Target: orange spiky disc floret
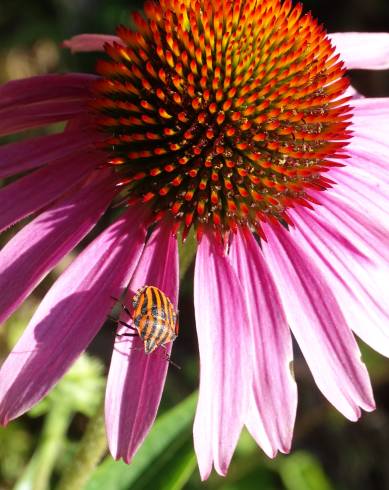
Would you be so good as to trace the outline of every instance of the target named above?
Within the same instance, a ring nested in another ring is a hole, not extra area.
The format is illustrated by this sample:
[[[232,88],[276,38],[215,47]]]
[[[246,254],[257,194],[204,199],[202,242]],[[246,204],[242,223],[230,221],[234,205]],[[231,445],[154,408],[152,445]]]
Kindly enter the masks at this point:
[[[309,13],[303,15],[301,3],[293,7],[291,1],[267,0],[197,0],[163,0],[145,3],[145,18],[134,13],[135,32],[121,25],[116,31],[122,42],[105,46],[110,59],[98,62],[98,72],[102,77],[95,85],[96,98],[93,103],[99,126],[109,134],[105,147],[112,157],[108,161],[116,167],[128,202],[142,201],[150,203],[157,217],[169,212],[176,221],[175,229],[182,227],[185,235],[193,224],[200,231],[205,223],[220,234],[236,229],[236,224],[247,224],[257,230],[262,220],[291,222],[286,210],[297,205],[310,205],[309,189],[324,190],[332,184],[322,174],[337,163],[333,161],[343,157],[349,135],[350,109],[343,95],[348,85],[343,64],[338,58],[324,30]]]

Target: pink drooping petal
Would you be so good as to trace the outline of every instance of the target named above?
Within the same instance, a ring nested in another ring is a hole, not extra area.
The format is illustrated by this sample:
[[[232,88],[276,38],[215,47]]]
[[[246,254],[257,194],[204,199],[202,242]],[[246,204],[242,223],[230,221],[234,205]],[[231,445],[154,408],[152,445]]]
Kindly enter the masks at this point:
[[[388,206],[387,197],[389,193],[389,142],[387,137],[389,130],[389,99],[352,100],[353,110],[353,128],[354,134],[347,149],[349,156],[346,167],[331,170],[329,177],[338,182],[343,182],[344,178],[350,182],[345,182],[345,191],[353,186],[360,195],[356,202],[360,203],[360,199],[372,197],[376,207],[381,208],[379,216],[371,209],[374,219],[379,218],[382,226],[388,229]],[[357,206],[365,211],[365,204]],[[364,188],[368,188],[366,197]],[[342,190],[343,185],[337,186]],[[348,185],[353,181],[354,185]]]
[[[335,263],[331,271],[329,266],[321,261],[320,264],[340,299],[339,303],[350,326],[365,342],[384,355],[389,355],[388,333],[389,305],[388,283],[389,243],[389,148],[385,127],[388,117],[388,100],[380,105],[374,98],[370,103],[356,104],[355,117],[358,127],[348,150],[350,156],[345,167],[331,172],[331,176],[338,184],[318,198],[323,204],[315,215],[315,223],[320,225],[321,237],[326,236],[331,244],[331,256],[335,255],[331,263]],[[322,253],[324,245],[320,241],[316,246],[315,253]],[[374,123],[377,116],[378,124]]]
[[[388,245],[389,235],[387,230],[377,221],[369,208],[355,209],[355,203],[350,204],[345,195],[346,192],[344,186],[338,185],[325,193],[313,193],[314,198],[319,197],[322,204],[323,208],[319,207],[318,213],[326,218],[328,224],[335,230],[340,226],[342,227],[341,231],[333,234],[333,239],[336,240],[351,253],[358,257],[361,261],[382,263],[389,262],[389,254]],[[377,244],[383,245],[378,248]]]
[[[358,99],[363,97],[363,95],[358,92],[354,87],[350,85],[345,91],[343,95],[345,97],[350,97],[353,99]]]
[[[91,95],[90,86],[92,81],[97,80],[96,76],[80,74],[69,74],[67,75],[52,75],[38,76],[27,79],[12,81],[0,86],[0,135],[10,134],[27,129],[67,120],[81,116],[87,112],[87,104]]]
[[[352,208],[352,214],[355,209],[355,203],[358,203],[358,207],[363,208],[363,213],[365,216],[365,220],[371,220],[376,226],[381,228],[382,232],[389,233],[389,212],[388,185],[376,175],[365,170],[354,168],[351,173],[351,164],[348,169],[335,171],[331,173],[331,178],[339,184],[334,188],[333,195],[335,195]]]
[[[113,305],[111,295],[118,296],[133,273],[144,245],[146,231],[142,224],[142,212],[133,207],[129,211],[94,240],[57,280],[42,301],[22,336],[4,363],[0,371],[0,423],[4,424],[23,413],[42,398],[66,371],[73,362],[85,349],[101,327]]]
[[[329,36],[339,52],[348,69],[385,69],[389,68],[389,33],[366,33],[348,32],[346,33],[334,33]]]
[[[58,201],[26,226],[10,240],[0,253],[0,288],[2,292],[0,296],[0,323],[6,320],[64,255],[71,251],[94,226],[114,196],[114,190],[113,179],[110,173],[99,171],[85,187]]]
[[[79,52],[83,52],[104,51],[104,45],[107,43],[113,44],[111,43],[115,42],[122,45],[121,39],[117,36],[112,35],[92,34],[80,34],[82,35],[77,35],[63,42],[62,46],[71,50],[72,53]]]
[[[250,232],[240,230],[234,237],[231,246],[230,253],[233,266],[243,287],[252,332],[251,338],[246,340],[253,350],[253,405],[246,420],[246,425],[253,436],[257,441],[270,456],[274,457],[278,450],[286,453],[290,451],[297,405],[297,387],[291,373],[293,358],[292,342],[290,332],[276,287],[268,270],[259,246]],[[263,440],[262,424],[267,439]],[[270,444],[270,448],[265,447]]]
[[[194,289],[194,300],[200,359],[200,385],[199,398],[194,425],[194,444],[202,479],[207,479],[212,469],[212,462],[218,474],[225,475],[235,448],[249,408],[252,379],[252,364],[251,351],[247,345],[250,338],[250,331],[242,288],[228,259],[211,236],[204,235],[198,249],[195,268]]]
[[[45,101],[40,103],[23,106],[12,107],[0,111],[0,136],[7,135],[23,131],[27,129],[43,126],[57,122],[66,121],[82,116],[87,110],[87,104],[85,100],[64,98],[62,99]]]
[[[346,166],[330,170],[329,177],[340,185],[335,185],[330,191],[323,194],[325,198],[333,196],[337,200],[349,207],[342,214],[352,214],[351,219],[356,222],[356,228],[362,227],[372,231],[373,225],[377,230],[375,234],[379,234],[382,238],[389,235],[389,147],[387,140],[387,131],[382,132],[380,126],[385,127],[384,119],[389,119],[389,111],[386,117],[379,116],[380,124],[375,126],[368,121],[375,121],[375,115],[365,116],[361,122],[360,114],[353,118],[358,120],[358,126],[348,148],[349,158]],[[385,247],[381,247],[383,256],[387,251]],[[373,133],[367,129],[371,124],[374,130]],[[319,200],[322,201],[322,196],[318,195]],[[374,242],[370,248],[374,249]],[[347,223],[347,217],[343,218]],[[358,221],[362,216],[362,221]]]
[[[368,119],[370,123],[374,124],[376,118],[380,118],[380,123],[386,120],[388,116],[389,108],[389,98],[362,98],[360,99],[353,100],[348,103],[353,107],[354,112],[353,123],[355,123],[359,118],[363,118],[367,116],[373,117],[372,119]]]
[[[304,254],[287,231],[279,225],[276,229],[268,225],[264,225],[264,231],[268,239],[268,243],[263,243],[263,249],[266,261],[277,285],[288,322],[307,362],[318,387],[333,405],[350,420],[357,420],[361,414],[360,407],[368,411],[374,409],[374,401],[367,371],[360,357],[360,352],[353,335],[346,323],[335,298],[320,271],[308,255]]]
[[[25,217],[49,204],[53,201],[58,198],[83,179],[96,167],[103,162],[104,155],[96,152],[74,155],[68,158],[58,160],[55,165],[51,165],[37,170],[19,179],[0,190],[0,208],[2,211],[0,215],[0,230],[3,230]]]
[[[92,132],[78,129],[56,134],[33,138],[18,142],[0,146],[0,178],[4,178],[13,175],[38,167],[55,162],[59,159],[69,157],[80,150],[89,151],[95,147],[93,143],[98,137]]]
[[[372,177],[376,185],[379,190],[383,188],[386,190],[389,185],[389,167],[388,163],[389,151],[389,145],[386,145],[382,142],[377,142],[367,137],[362,137],[358,135],[348,149],[348,153],[351,157],[346,166],[336,172],[331,169],[331,179],[333,174],[336,181],[342,169],[341,175],[348,174],[358,174],[361,178]]]
[[[353,114],[353,119],[352,119],[354,135],[350,142],[353,145],[355,137],[368,137],[375,141],[380,141],[387,144],[387,138],[386,136],[389,130],[389,98],[360,98],[358,99],[354,99],[348,103],[352,106]]]
[[[297,229],[291,230],[292,237],[305,253],[309,255],[321,271],[335,296],[346,320],[355,333],[380,353],[389,356],[389,301],[388,286],[389,268],[386,261],[374,259],[374,254],[364,255],[367,243],[363,239],[363,228],[353,233],[352,222],[347,226],[323,204],[312,212],[308,210],[294,210],[291,215]],[[377,240],[376,247],[387,247],[388,243]]]
[[[117,337],[113,353],[108,379],[105,408],[106,420],[110,451],[115,459],[123,458],[128,464],[149,431],[155,419],[162,394],[168,367],[168,363],[161,348],[157,348],[153,353],[146,355],[140,338]],[[178,286],[179,282],[177,240],[171,234],[171,228],[169,222],[155,230],[145,248],[129,287],[126,304],[131,305],[131,300],[137,289],[145,285],[154,285],[161,289],[171,300],[176,308],[178,300]],[[167,344],[167,353],[171,352],[171,344]],[[125,314],[122,319],[128,323],[129,319]]]
[[[23,107],[27,105],[39,103],[46,101],[60,99],[84,99],[90,97],[90,83],[98,78],[94,75],[73,73],[74,74],[52,75],[42,75],[29,78],[11,81],[3,85],[0,85],[0,110],[15,108],[17,105]]]

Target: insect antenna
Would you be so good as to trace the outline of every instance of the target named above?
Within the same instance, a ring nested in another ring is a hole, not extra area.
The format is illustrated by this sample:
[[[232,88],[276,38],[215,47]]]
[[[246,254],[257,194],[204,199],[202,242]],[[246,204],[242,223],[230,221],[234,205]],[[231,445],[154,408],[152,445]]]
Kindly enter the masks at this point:
[[[180,366],[173,361],[171,359],[169,355],[166,355],[166,359],[169,363],[170,364],[176,368],[180,370],[182,369],[181,366]]]
[[[180,366],[173,361],[172,361],[170,356],[166,350],[166,347],[164,345],[160,347],[162,347],[164,351],[164,356],[166,361],[168,362],[176,368],[180,370],[182,369],[181,366]]]

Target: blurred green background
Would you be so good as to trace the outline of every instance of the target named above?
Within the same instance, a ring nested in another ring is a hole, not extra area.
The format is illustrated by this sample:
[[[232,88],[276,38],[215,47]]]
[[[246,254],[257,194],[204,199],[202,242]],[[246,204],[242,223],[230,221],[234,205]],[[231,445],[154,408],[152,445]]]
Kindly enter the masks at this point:
[[[358,424],[349,423],[329,405],[316,388],[297,347],[295,369],[299,390],[299,405],[292,454],[271,460],[267,459],[247,434],[243,434],[226,479],[214,475],[205,483],[200,482],[192,450],[191,427],[195,399],[189,395],[197,388],[199,367],[193,313],[192,289],[193,267],[189,262],[181,283],[180,304],[181,334],[174,347],[173,359],[182,367],[181,372],[171,367],[160,411],[163,415],[141,452],[131,466],[112,462],[109,456],[86,487],[90,490],[107,489],[189,489],[340,490],[389,490],[389,362],[361,344],[363,355],[371,374],[378,410],[364,416]],[[83,438],[90,419],[96,412],[102,398],[113,339],[113,326],[107,323],[89,349],[89,356],[82,358],[48,397],[32,411],[0,431],[0,490],[40,490],[56,488],[78,450],[79,441]],[[73,56],[60,48],[61,41],[75,34],[86,32],[112,33],[116,24],[128,22],[130,9],[141,8],[142,3],[122,0],[0,0],[0,82],[48,72],[93,71],[96,54],[78,54]],[[389,0],[340,0],[336,2],[307,0],[305,4],[327,27],[328,31],[389,31]],[[37,289],[23,307],[0,332],[0,361],[5,357],[44,294],[72,257],[67,257]],[[351,73],[352,83],[367,96],[389,96],[389,72],[355,72]],[[188,262],[189,250],[183,248],[182,263]],[[17,228],[1,237],[3,244]]]

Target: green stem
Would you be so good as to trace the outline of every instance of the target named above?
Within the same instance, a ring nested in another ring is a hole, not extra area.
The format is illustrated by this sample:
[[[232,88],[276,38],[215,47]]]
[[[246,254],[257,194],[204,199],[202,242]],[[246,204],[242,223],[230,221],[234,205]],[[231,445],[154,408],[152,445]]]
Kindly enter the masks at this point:
[[[38,446],[23,474],[16,484],[13,490],[47,490],[50,486],[49,484],[51,475],[59,453],[63,446],[65,436],[71,420],[72,412],[65,404],[56,404],[46,416],[41,438]]]
[[[94,417],[89,422],[86,431],[81,441],[78,449],[73,459],[69,465],[65,470],[56,490],[82,490],[93,472],[96,466],[106,451],[107,447],[107,443],[104,424],[104,405],[102,404]]]

